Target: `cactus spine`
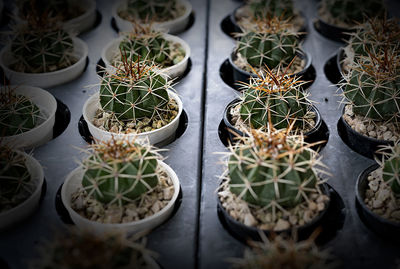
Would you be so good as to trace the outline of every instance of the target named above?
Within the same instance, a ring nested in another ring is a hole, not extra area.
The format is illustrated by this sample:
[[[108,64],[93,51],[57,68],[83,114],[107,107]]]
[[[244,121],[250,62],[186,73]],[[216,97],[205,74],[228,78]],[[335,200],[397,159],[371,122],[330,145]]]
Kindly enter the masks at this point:
[[[121,206],[138,198],[142,195],[152,190],[158,183],[158,173],[157,175],[158,160],[162,157],[147,143],[139,144],[133,141],[116,140],[112,140],[91,145],[89,152],[89,157],[83,161],[83,165],[85,172],[82,182],[84,189],[88,194],[102,203],[109,204],[116,204]]]
[[[240,118],[247,123],[253,128],[266,128],[270,121],[274,127],[279,129],[286,128],[294,121],[296,126],[305,128],[306,123],[305,116],[310,113],[310,102],[308,99],[308,93],[301,90],[302,81],[295,77],[290,77],[284,73],[282,74],[275,74],[271,70],[267,69],[267,76],[260,75],[256,78],[252,78],[249,84],[244,84],[242,98],[240,105]]]
[[[280,17],[286,19],[290,19],[294,14],[293,0],[285,0],[281,1],[277,0],[250,0],[248,3],[253,14],[253,17],[258,18],[263,18]]]
[[[173,19],[179,16],[180,12],[178,2],[175,0],[151,0],[147,1],[143,0],[129,0],[127,4],[127,8],[126,12],[133,18],[138,18],[143,21],[144,20],[165,21]]]
[[[400,141],[396,141],[392,147],[392,145],[384,146],[376,152],[382,154],[382,159],[381,161],[377,159],[376,160],[379,164],[382,169],[382,176],[384,181],[390,186],[392,191],[394,195],[400,197]]]

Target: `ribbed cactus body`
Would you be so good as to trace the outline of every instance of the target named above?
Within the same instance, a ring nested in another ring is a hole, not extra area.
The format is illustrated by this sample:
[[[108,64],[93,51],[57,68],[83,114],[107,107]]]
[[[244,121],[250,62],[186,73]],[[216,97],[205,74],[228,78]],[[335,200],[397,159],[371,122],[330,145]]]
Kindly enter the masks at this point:
[[[61,20],[64,21],[74,18],[82,14],[84,11],[79,4],[81,4],[77,1],[65,0],[15,0],[16,4],[18,8],[19,14],[20,17],[25,18],[33,15],[33,13],[40,15],[47,13],[52,17],[56,17]]]
[[[162,21],[169,20],[174,18],[177,11],[177,0],[129,0],[127,4],[127,8],[129,13],[134,15],[142,20],[147,20]]]
[[[157,167],[158,165],[157,156],[151,152],[149,146],[135,143],[128,144],[122,141],[113,141],[108,144],[100,144],[94,149],[93,154],[84,161],[85,173],[83,177],[82,184],[85,190],[94,198],[103,203],[110,204],[117,204],[121,205],[136,199],[145,193],[153,189],[158,183]]]
[[[293,0],[251,0],[249,2],[250,8],[255,18],[269,18],[274,16],[283,18],[288,19],[293,16],[294,11],[293,10]]]
[[[397,142],[396,145],[390,148],[391,151],[388,156],[388,159],[383,162],[383,178],[390,186],[392,190],[395,195],[400,196],[400,146]]]

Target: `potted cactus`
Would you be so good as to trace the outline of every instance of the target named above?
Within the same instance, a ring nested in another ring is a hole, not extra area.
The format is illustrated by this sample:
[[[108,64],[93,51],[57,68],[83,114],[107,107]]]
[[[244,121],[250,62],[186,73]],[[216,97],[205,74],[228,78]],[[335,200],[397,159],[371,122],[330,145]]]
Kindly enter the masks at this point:
[[[133,138],[137,136],[142,137],[148,137],[152,144],[156,144],[161,142],[166,143],[174,138],[179,122],[179,118],[182,112],[182,103],[178,96],[171,90],[171,85],[170,81],[166,79],[162,72],[147,64],[139,59],[135,62],[128,60],[126,54],[122,52],[123,56],[123,61],[117,68],[116,72],[108,72],[102,77],[99,92],[88,99],[83,108],[83,116],[88,125],[89,131],[95,139],[104,141],[109,140],[112,136]]]
[[[14,148],[30,148],[38,146],[50,140],[53,136],[53,127],[55,123],[55,115],[57,108],[57,103],[55,99],[50,93],[39,88],[28,86],[2,86],[0,90],[0,144],[10,145]]]
[[[341,42],[349,38],[349,32],[354,31],[354,27],[359,23],[362,23],[366,18],[377,17],[383,17],[385,13],[385,8],[383,0],[324,0],[320,2],[318,10],[318,19],[315,25],[317,31],[326,37],[336,41]]]
[[[330,200],[328,191],[321,176],[327,173],[323,168],[317,153],[309,148],[313,145],[305,143],[302,136],[289,136],[290,129],[277,131],[272,127],[266,132],[252,129],[250,136],[242,138],[242,142],[229,147],[229,151],[226,155],[226,169],[222,176],[222,182],[218,190],[218,207],[228,228],[239,237],[245,240],[249,238],[259,241],[259,230],[265,233],[276,232],[290,232],[293,227],[297,228],[301,237],[311,232],[317,225],[326,211]]]
[[[237,136],[242,136],[252,128],[264,130],[268,130],[271,126],[278,129],[286,129],[294,122],[294,127],[292,131],[296,133],[303,133],[306,137],[306,141],[310,143],[329,139],[322,129],[322,119],[318,109],[314,106],[308,98],[309,92],[302,91],[301,87],[304,82],[297,77],[290,77],[283,72],[282,74],[275,73],[267,68],[263,71],[268,74],[266,76],[260,75],[256,78],[252,78],[249,84],[242,84],[242,93],[240,98],[232,101],[225,109],[223,119],[225,124],[230,131],[230,142],[234,143]]]
[[[155,228],[163,222],[171,215],[180,190],[179,180],[173,170],[166,164],[162,162],[162,158],[158,151],[145,140],[119,140],[114,138],[108,141],[92,144],[87,151],[88,156],[83,160],[80,166],[68,175],[62,187],[61,193],[62,201],[72,220],[80,229],[85,229],[100,233],[120,229],[134,233]]]
[[[142,23],[151,20],[155,22],[153,26],[163,31],[167,31],[172,34],[176,34],[184,31],[190,22],[190,16],[192,12],[192,6],[190,2],[186,0],[152,0],[148,1],[138,0],[120,0],[115,3],[113,7],[112,13],[119,31],[130,31],[132,28],[132,23]]]
[[[254,27],[250,30],[238,34],[239,39],[234,49],[229,58],[229,62],[233,68],[233,81],[248,82],[251,77],[255,77],[263,72],[265,66],[274,71],[287,69],[289,74],[306,75],[311,65],[311,56],[300,50],[300,45],[297,33],[290,30],[288,22],[275,17],[267,21],[257,21],[256,27]]]
[[[44,180],[43,170],[40,164],[31,156],[20,151],[13,150],[6,146],[2,145],[0,147],[0,206],[0,230],[3,230],[21,221],[31,215],[33,211],[37,208],[42,191],[42,187]]]
[[[88,53],[87,45],[81,40],[70,35],[69,33],[62,29],[60,24],[46,14],[40,16],[30,16],[27,21],[13,26],[12,33],[12,38],[9,43],[0,51],[0,64],[5,74],[12,84],[26,84],[45,88],[50,87],[67,82],[76,78],[82,73],[86,65],[86,60]]]
[[[130,61],[136,62],[139,57],[149,62],[149,64],[156,64],[166,75],[172,79],[181,76],[185,72],[188,65],[190,54],[190,48],[186,42],[178,37],[160,32],[160,31],[153,29],[151,25],[146,25],[134,24],[133,31],[124,33],[118,38],[110,42],[102,51],[102,59],[108,69],[113,69],[121,63],[122,59],[121,50],[126,54]]]
[[[76,229],[71,229],[67,232],[63,233],[59,232],[51,241],[43,242],[36,248],[39,255],[36,259],[29,262],[30,268],[40,269],[51,268],[74,268],[121,269],[131,268],[146,269],[159,269],[160,267],[153,258],[156,254],[145,248],[146,238],[129,238],[122,232],[117,232],[99,235],[92,234],[90,231],[80,231]]]

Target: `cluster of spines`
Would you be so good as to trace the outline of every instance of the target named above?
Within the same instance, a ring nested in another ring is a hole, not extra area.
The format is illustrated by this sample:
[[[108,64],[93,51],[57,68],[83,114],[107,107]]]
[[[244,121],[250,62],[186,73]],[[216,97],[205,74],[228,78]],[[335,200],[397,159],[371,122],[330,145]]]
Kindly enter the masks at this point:
[[[92,144],[87,152],[88,157],[81,163],[85,170],[82,182],[83,189],[92,197],[105,204],[116,204],[120,206],[133,201],[139,198],[144,194],[153,190],[158,183],[158,177],[159,173],[158,166],[158,160],[162,159],[157,150],[151,146],[148,142],[136,142],[132,140],[119,140],[114,138],[105,142],[98,141],[98,143]]]
[[[158,21],[163,21],[170,20],[177,17],[179,13],[179,8],[178,1],[174,0],[129,0],[127,4],[127,9],[128,13],[132,15],[133,17],[138,18],[142,20],[149,20],[147,19]]]
[[[294,14],[293,0],[248,0],[248,4],[253,14],[253,18],[262,18],[281,17],[286,19],[290,19]]]
[[[50,17],[54,17],[61,21],[65,21],[76,17],[82,14],[83,12],[79,5],[72,5],[71,1],[65,0],[15,0],[16,4],[18,8],[19,16],[23,18],[29,17],[32,13],[39,14],[48,13]]]
[[[380,161],[377,157],[376,160],[382,169],[382,176],[384,181],[390,186],[392,191],[395,196],[400,197],[400,141],[396,141],[393,145],[383,146],[376,152],[382,154],[382,158]]]

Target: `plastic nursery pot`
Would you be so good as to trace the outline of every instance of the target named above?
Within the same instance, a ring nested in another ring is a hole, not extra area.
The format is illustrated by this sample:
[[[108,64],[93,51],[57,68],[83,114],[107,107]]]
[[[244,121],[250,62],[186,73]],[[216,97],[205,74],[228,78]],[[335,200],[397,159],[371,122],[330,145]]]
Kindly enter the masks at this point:
[[[343,117],[344,112],[345,108],[342,109],[342,115],[339,120],[337,124],[337,128],[339,136],[340,136],[344,143],[354,151],[368,158],[374,159],[375,153],[381,146],[386,145],[393,145],[393,141],[375,139],[361,134],[355,131],[346,121]]]
[[[30,197],[23,202],[17,206],[9,210],[0,213],[0,231],[12,226],[17,223],[25,219],[32,214],[37,207],[38,207],[42,191],[42,187],[44,180],[44,175],[42,167],[38,161],[31,156],[23,152],[17,151],[18,153],[26,157],[25,163],[30,175],[31,175],[31,180],[36,183],[36,187]]]
[[[88,125],[89,131],[92,135],[95,140],[104,141],[108,141],[113,137],[119,139],[132,139],[148,137],[150,143],[154,145],[160,142],[165,141],[169,139],[174,136],[179,125],[179,120],[182,113],[183,108],[183,104],[178,95],[170,90],[168,90],[169,97],[174,99],[177,103],[179,108],[177,116],[168,124],[158,129],[151,131],[138,134],[129,134],[108,132],[97,127],[92,123],[95,116],[97,110],[101,108],[99,93],[97,93],[89,98],[85,103],[83,109],[83,116]]]
[[[314,24],[315,29],[323,36],[334,41],[339,42],[345,42],[350,37],[350,33],[356,31],[353,29],[349,28],[345,28],[331,24],[325,21],[318,15],[317,14],[317,18]]]
[[[326,142],[322,144],[317,145],[311,148],[316,150],[322,147],[326,144],[329,137],[329,132],[326,132],[323,127],[324,124],[321,116],[319,110],[315,106],[311,105],[311,110],[316,114],[315,121],[316,123],[313,129],[309,131],[304,133],[305,138],[305,142],[312,143],[324,140]],[[236,98],[227,105],[224,111],[223,117],[223,121],[227,129],[227,136],[231,144],[236,144],[238,137],[248,136],[233,126],[231,121],[232,117],[230,113],[231,108],[238,104],[241,100],[238,98]]]
[[[356,205],[358,209],[358,213],[360,217],[366,225],[368,227],[378,234],[383,236],[392,240],[396,240],[400,241],[400,222],[394,222],[386,219],[371,211],[367,206],[364,201],[365,197],[365,193],[368,187],[368,177],[371,172],[379,168],[379,164],[373,164],[362,172],[360,174],[356,183],[355,191],[356,195]]]
[[[83,168],[79,167],[72,171],[67,177],[61,189],[61,194],[62,202],[69,214],[73,222],[79,229],[92,231],[99,234],[110,232],[117,230],[122,230],[129,233],[135,233],[144,231],[148,231],[158,226],[168,219],[172,213],[174,208],[174,205],[177,200],[180,189],[180,185],[179,180],[175,172],[168,165],[161,161],[159,161],[159,165],[161,165],[173,182],[174,189],[174,193],[170,201],[163,209],[149,217],[140,220],[127,223],[120,223],[116,224],[102,223],[90,220],[82,216],[72,209],[71,204],[71,197],[73,193],[83,186],[81,184],[85,170]]]
[[[55,124],[55,120],[57,108],[57,102],[53,95],[46,91],[42,89],[36,87],[28,86],[22,85],[24,86],[10,86],[16,94],[25,96],[29,98],[40,110],[40,116],[44,117],[45,119],[39,123],[36,127],[26,132],[21,133],[16,135],[9,136],[5,136],[0,138],[1,144],[5,144],[14,148],[32,148],[43,144],[49,141],[53,138],[53,128]]]
[[[189,45],[182,39],[176,36],[168,34],[163,34],[163,37],[167,40],[181,45],[185,52],[185,57],[178,63],[172,66],[161,69],[163,73],[172,79],[179,77],[184,74],[187,68],[191,52]],[[104,49],[102,50],[101,57],[105,65],[106,69],[113,72],[116,68],[112,66],[113,59],[120,56],[119,45],[124,38],[125,37],[120,37],[115,39],[108,43]]]
[[[178,0],[178,4],[179,3],[184,6],[185,10],[184,14],[177,18],[170,20],[162,22],[156,22],[153,24],[154,28],[160,29],[160,30],[168,32],[171,34],[176,34],[184,31],[190,22],[190,15],[192,12],[192,6],[190,2],[186,0]],[[117,28],[121,31],[132,31],[132,22],[124,19],[119,16],[119,11],[127,8],[127,4],[128,0],[121,0],[116,2],[113,6],[112,11],[112,15],[115,20]]]
[[[0,64],[6,76],[10,81],[11,84],[25,84],[38,87],[47,88],[51,87],[68,82],[76,78],[84,71],[88,54],[88,47],[85,42],[78,38],[73,38],[73,45],[74,47],[73,54],[78,60],[77,62],[70,66],[56,71],[43,73],[27,73],[19,72],[12,70],[9,66],[16,61],[11,52],[10,48],[12,44],[9,44],[2,49],[0,53]]]
[[[240,240],[247,242],[250,239],[256,241],[262,241],[258,232],[262,232],[268,236],[275,234],[292,234],[292,228],[287,229],[278,231],[266,230],[262,230],[255,227],[245,225],[241,222],[234,219],[225,209],[222,205],[218,196],[217,198],[217,209],[220,214],[220,218],[225,225],[228,230]],[[296,226],[297,233],[298,239],[304,239],[308,238],[317,227],[321,225],[322,220],[328,210],[330,203],[331,196],[327,184],[322,184],[321,187],[322,193],[329,197],[329,201],[325,205],[325,209],[321,211],[319,215],[315,217],[312,221],[301,226]]]
[[[302,77],[301,79],[309,82],[302,85],[302,89],[307,89],[312,83],[315,78],[315,75],[313,71],[312,64],[312,55],[306,52],[301,51],[297,53],[298,58],[305,60],[305,67],[300,71],[290,76]],[[229,62],[232,67],[232,73],[233,81],[236,83],[240,82],[245,83],[249,83],[250,77],[256,78],[257,76],[256,74],[243,70],[237,66],[234,62],[237,58],[236,53],[236,47],[229,57]],[[241,89],[236,86],[234,87],[238,90]]]

